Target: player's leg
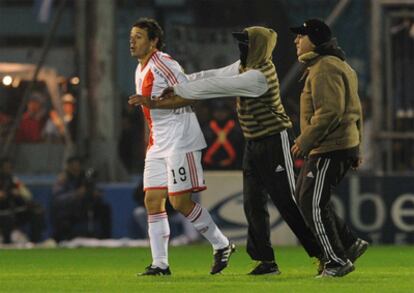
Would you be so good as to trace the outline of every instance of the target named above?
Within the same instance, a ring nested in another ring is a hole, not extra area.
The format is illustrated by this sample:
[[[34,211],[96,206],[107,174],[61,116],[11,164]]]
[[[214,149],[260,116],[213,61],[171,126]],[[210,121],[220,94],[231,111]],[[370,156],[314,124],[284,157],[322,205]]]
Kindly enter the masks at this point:
[[[200,232],[212,245],[214,250],[221,249],[229,245],[229,241],[218,228],[212,219],[208,211],[198,203],[192,200],[192,193],[198,191],[206,189],[204,182],[203,174],[201,166],[201,151],[173,155],[167,159],[169,200],[173,207],[182,214],[192,223],[196,230]]]
[[[171,216],[170,214],[169,218],[172,225],[175,224],[181,227],[182,232],[172,239],[170,239],[170,243],[169,241],[170,246],[178,246],[190,244],[195,242],[200,239],[200,235],[198,232],[194,227],[191,222],[189,222],[185,216],[180,213],[175,213],[175,214]]]
[[[176,215],[174,215],[174,218],[178,224],[180,224],[182,228],[182,234],[181,234],[174,238],[170,240],[170,245],[176,246],[188,244],[193,243],[199,240],[200,240],[200,233],[196,230],[191,222],[187,220],[187,219],[184,215],[180,213],[176,213]],[[192,197],[193,201],[198,202],[199,202],[199,194],[197,191],[196,193],[192,193]],[[171,220],[171,215],[170,218]]]
[[[198,203],[193,201],[191,197],[193,192],[199,191],[205,189],[203,174],[201,164],[201,152],[197,151],[184,154],[180,154],[167,158],[169,200],[174,208],[182,214],[193,224],[194,228],[202,234],[212,245],[217,259],[210,273],[214,274],[219,272],[226,267],[230,256],[234,249],[234,245],[230,243],[214,222],[209,212]]]
[[[168,259],[168,245],[170,230],[167,213],[166,214],[165,204],[167,196],[167,181],[166,164],[164,159],[146,159],[144,173],[144,183],[145,197],[144,201],[148,216],[148,233],[150,242],[152,257],[152,262],[141,275],[169,275],[170,273]]]
[[[227,247],[229,244],[229,240],[223,234],[214,222],[210,215],[210,213],[198,203],[194,202],[191,198],[191,192],[187,192],[179,195],[170,196],[169,199],[173,207],[183,215],[185,216],[187,220],[191,222],[195,229],[201,233],[212,245],[214,250],[218,250]]]

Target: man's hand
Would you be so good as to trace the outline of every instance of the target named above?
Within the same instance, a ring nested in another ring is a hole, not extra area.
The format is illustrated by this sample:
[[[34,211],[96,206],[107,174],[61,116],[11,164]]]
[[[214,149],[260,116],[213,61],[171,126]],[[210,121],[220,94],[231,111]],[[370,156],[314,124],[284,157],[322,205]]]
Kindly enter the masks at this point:
[[[155,100],[162,100],[171,98],[175,95],[174,90],[174,88],[172,87],[168,87],[164,89],[160,96],[155,98]]]
[[[291,148],[291,151],[294,158],[304,157],[305,155],[305,154],[300,148],[298,144],[297,146],[296,142]]]
[[[135,94],[137,95],[131,95],[128,100],[128,104],[136,106],[144,105],[143,106],[149,107],[150,105],[151,98],[146,96],[139,95]]]

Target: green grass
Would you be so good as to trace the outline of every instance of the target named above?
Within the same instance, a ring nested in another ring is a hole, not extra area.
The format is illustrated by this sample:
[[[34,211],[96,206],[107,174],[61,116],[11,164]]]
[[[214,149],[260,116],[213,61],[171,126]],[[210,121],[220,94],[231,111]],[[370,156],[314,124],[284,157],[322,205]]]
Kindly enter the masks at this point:
[[[194,293],[211,292],[319,292],[414,292],[414,247],[405,246],[371,247],[358,261],[354,272],[343,278],[315,279],[316,267],[299,247],[275,247],[278,263],[282,272],[281,275],[262,276],[256,277],[246,275],[253,265],[243,247],[238,247],[238,251],[232,256],[230,266],[220,275],[212,276],[208,274],[212,258],[212,250],[206,245],[170,248],[170,264],[173,276],[161,277],[137,277],[136,273],[141,271],[150,261],[149,248],[93,249],[45,249],[23,250],[0,250],[0,292],[190,292]]]

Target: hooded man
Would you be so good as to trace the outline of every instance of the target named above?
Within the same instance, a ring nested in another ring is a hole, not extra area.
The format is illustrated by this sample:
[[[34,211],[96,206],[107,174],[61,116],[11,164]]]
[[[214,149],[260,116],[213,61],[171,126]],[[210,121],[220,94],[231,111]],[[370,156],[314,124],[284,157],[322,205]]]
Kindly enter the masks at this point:
[[[296,34],[295,42],[299,61],[307,65],[305,85],[300,98],[300,124],[301,132],[291,149],[294,156],[304,156],[305,160],[300,173],[296,187],[296,198],[304,218],[318,240],[325,255],[325,264],[324,269],[321,273],[322,277],[328,276],[341,277],[353,271],[354,267],[353,262],[364,253],[368,246],[367,242],[358,238],[336,214],[330,201],[331,194],[333,187],[337,186],[350,168],[357,168],[360,163],[359,154],[359,147],[361,140],[362,111],[358,93],[357,76],[354,70],[345,61],[345,54],[337,45],[329,27],[323,21],[316,19],[309,19],[302,26],[290,28],[292,32]]]
[[[272,53],[276,45],[277,35],[275,31],[269,28],[256,26],[247,28],[241,32],[233,33],[238,42],[240,53],[240,60],[226,67],[195,73],[188,76],[189,82],[175,85],[166,89],[160,98],[165,100],[155,101],[147,97],[141,97],[134,100],[135,104],[145,104],[151,107],[161,107],[163,102],[180,103],[184,99],[198,100],[221,97],[237,97],[237,108],[238,118],[246,141],[243,162],[243,183],[244,209],[248,224],[247,251],[251,258],[259,262],[257,266],[250,272],[251,275],[280,274],[270,240],[269,214],[267,209],[268,195],[278,209],[281,215],[300,241],[310,256],[320,257],[322,253],[316,240],[300,213],[294,198],[295,186],[293,163],[290,153],[290,140],[287,130],[291,128],[292,124],[282,105],[279,88],[279,83],[275,67],[272,61]]]

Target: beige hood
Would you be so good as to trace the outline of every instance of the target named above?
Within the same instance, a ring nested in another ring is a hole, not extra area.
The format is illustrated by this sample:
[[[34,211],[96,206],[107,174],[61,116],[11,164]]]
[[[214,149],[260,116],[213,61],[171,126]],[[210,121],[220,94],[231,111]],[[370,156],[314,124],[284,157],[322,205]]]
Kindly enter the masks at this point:
[[[248,33],[249,43],[249,47],[246,65],[247,68],[257,68],[269,61],[272,60],[272,53],[276,46],[277,38],[277,33],[272,29],[264,27],[258,26],[254,26],[243,29]]]

